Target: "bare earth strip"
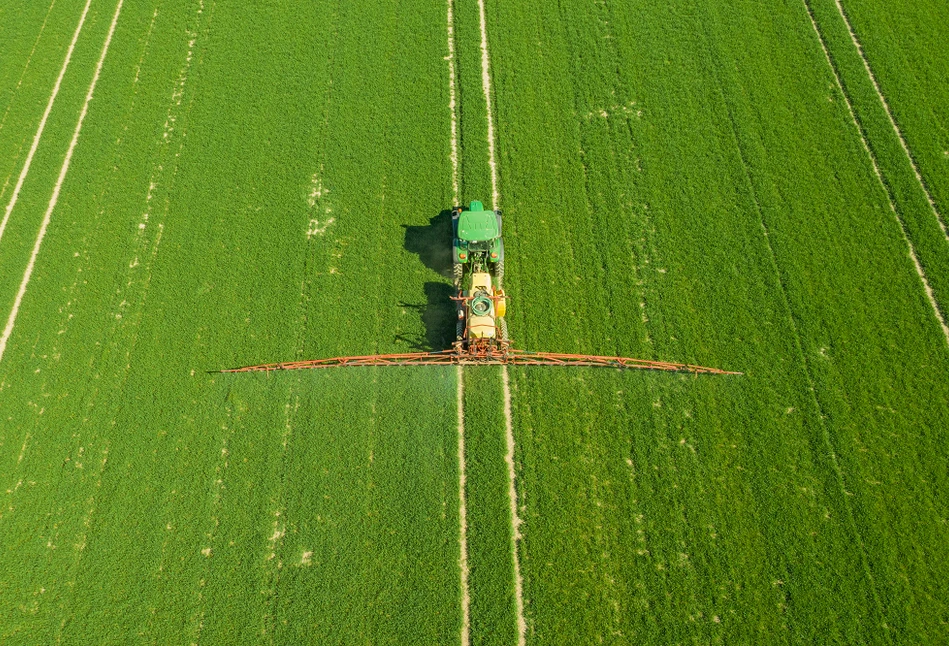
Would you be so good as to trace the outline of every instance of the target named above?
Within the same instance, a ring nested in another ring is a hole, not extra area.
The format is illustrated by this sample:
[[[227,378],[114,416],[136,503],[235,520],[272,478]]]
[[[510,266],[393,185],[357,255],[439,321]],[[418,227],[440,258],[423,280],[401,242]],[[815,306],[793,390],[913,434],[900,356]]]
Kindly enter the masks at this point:
[[[77,273],[71,285],[64,288],[66,302],[59,310],[61,317],[58,334],[51,350],[53,356],[58,356],[62,352],[61,344],[63,337],[74,315],[71,311],[76,298],[75,294],[82,274]],[[83,527],[87,528],[76,543],[77,555],[77,564],[86,543],[86,536],[96,502],[94,495],[89,500],[90,507],[83,522]],[[144,41],[141,54],[136,67],[136,79],[145,57],[145,53],[153,31],[154,21],[154,16]],[[103,453],[103,459],[97,478],[96,491],[101,487],[102,471],[105,467],[110,445],[107,443]],[[76,257],[87,257],[88,247],[87,241],[83,238],[76,248]],[[17,465],[21,464],[25,456],[28,443],[32,437],[31,433],[27,431],[21,451],[18,458]],[[114,335],[120,325],[126,324],[126,318],[112,318],[113,322],[110,328],[110,335]],[[90,404],[97,401],[100,391],[97,387],[89,398]],[[123,129],[127,129],[127,124],[131,114],[131,108],[125,118]],[[88,264],[79,268],[80,272],[88,268]],[[72,579],[70,586],[75,586],[76,579]],[[59,607],[65,607],[66,603],[62,602]],[[128,349],[126,356],[132,351]],[[61,633],[64,626],[60,626]],[[157,8],[154,15],[157,16]],[[142,298],[144,302],[144,293]]]
[[[850,117],[860,136],[862,144],[871,162],[875,174],[886,195],[890,209],[899,226],[901,234],[908,247],[908,253],[919,276],[932,309],[942,329],[948,346],[949,344],[949,328],[938,306],[926,275],[919,261],[914,247],[907,234],[905,226],[897,211],[891,194],[883,179],[876,159],[870,148],[865,135],[856,118],[850,98],[845,91],[839,75],[830,55],[825,42],[807,0],[803,0],[805,7],[826,59],[835,79],[836,84],[845,100]]]
[[[491,173],[492,191],[492,208],[497,210],[499,199],[495,147],[495,140],[491,91],[491,84],[485,10],[484,0],[478,0],[481,43],[482,83],[486,104],[486,108],[489,154],[489,164]]]
[[[949,232],[924,181],[902,132],[895,121],[889,105],[882,92],[865,55],[861,44],[858,40],[840,0],[835,0],[836,7],[848,30],[851,39],[858,53],[880,101],[886,113],[893,130],[898,138],[919,184],[925,195],[940,227],[945,237],[949,241]]]
[[[465,442],[464,411],[464,391],[463,370],[461,366],[456,366],[457,391],[459,495],[459,561],[462,613],[462,622],[460,640],[462,646],[468,646],[470,642],[470,602],[469,579],[470,569],[468,561],[467,530]],[[457,123],[456,81],[454,15],[454,0],[447,0],[447,29],[449,89],[449,104],[451,131],[450,156],[452,169],[453,206],[460,203],[459,182],[458,130]]]
[[[467,530],[466,485],[465,450],[464,437],[465,432],[464,421],[464,393],[463,370],[462,366],[456,366],[458,422],[458,451],[459,485],[459,531],[462,610],[461,645],[466,646],[470,643],[470,609],[469,578],[470,570],[467,557]]]
[[[60,173],[34,245],[33,249],[12,309],[0,340],[0,361],[2,359],[6,346],[15,324],[16,318],[35,265],[36,260],[54,210],[76,146],[84,120],[104,63],[118,20],[124,0],[119,0],[106,38],[71,141],[66,154]],[[73,46],[85,16],[85,11],[73,41]],[[63,73],[72,51],[72,45],[63,68]],[[44,123],[52,104],[52,96],[44,119]],[[62,77],[62,71],[53,95],[57,90]],[[25,170],[17,187],[18,191],[25,174]],[[34,146],[38,142],[40,130],[38,131]],[[86,6],[87,11],[91,0],[88,0]]]
[[[520,530],[521,520],[518,515],[515,479],[515,445],[513,431],[509,378],[507,366],[502,366],[502,372],[504,403],[506,450],[505,460],[508,472],[508,492],[510,512],[512,521],[512,549],[515,591],[515,597],[518,631],[518,646],[523,646],[526,642],[526,622],[524,616],[523,589],[523,579],[520,571],[517,544],[521,537]]]
[[[508,486],[512,531],[512,558],[514,574],[515,597],[518,631],[518,646],[524,646],[526,639],[526,622],[524,616],[523,591],[523,581],[520,570],[518,553],[519,529],[521,522],[518,513],[514,458],[515,452],[509,378],[507,366],[503,366],[502,373],[507,454],[506,459],[508,470]],[[487,131],[492,188],[492,209],[498,209],[499,198],[491,90],[490,64],[484,0],[478,0],[481,43],[482,85],[486,104]]]
[[[833,445],[827,423],[825,409],[818,398],[810,362],[804,350],[797,318],[792,309],[784,276],[780,268],[777,255],[771,240],[771,231],[767,223],[765,213],[760,204],[745,154],[740,144],[737,131],[733,128],[733,134],[747,185],[751,189],[750,193],[758,218],[771,266],[780,287],[779,294],[791,328],[795,351],[808,384],[808,390],[813,410],[821,428],[825,448],[837,480],[842,502],[847,512],[848,522],[858,545],[860,557],[864,572],[870,584],[871,593],[880,616],[885,616],[884,605],[881,601],[873,572],[869,564],[865,543],[856,523],[852,506],[848,499],[849,493],[846,486],[846,480],[836,451]]]
[[[10,201],[6,207],[3,219],[0,223],[0,238],[1,240],[11,213],[17,201],[18,196],[30,168],[31,163],[37,148],[48,118],[59,90],[89,9],[92,0],[87,0],[74,34],[61,69],[34,137],[33,142],[12,194]],[[2,358],[3,344],[0,344],[0,358]],[[6,337],[3,340],[5,344]]]
[[[455,43],[454,22],[454,0],[448,0],[447,9],[448,54],[446,58],[448,62],[449,84],[449,103],[451,130],[451,146],[450,155],[452,167],[453,206],[460,204],[459,185],[459,165],[458,142],[456,87]]]

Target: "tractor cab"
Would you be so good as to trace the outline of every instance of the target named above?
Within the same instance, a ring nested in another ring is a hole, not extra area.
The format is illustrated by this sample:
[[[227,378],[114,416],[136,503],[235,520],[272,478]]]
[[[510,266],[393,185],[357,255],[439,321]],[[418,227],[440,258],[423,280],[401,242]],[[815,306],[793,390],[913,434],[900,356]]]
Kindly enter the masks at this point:
[[[485,210],[481,202],[473,201],[466,210],[460,207],[452,211],[453,237],[453,257],[455,265],[466,265],[472,262],[476,270],[487,270],[490,265],[496,270],[496,265],[503,262],[503,242],[501,237],[502,219],[501,211]]]
[[[459,217],[457,231],[457,237],[462,240],[474,244],[495,239],[500,236],[500,221],[495,212],[484,210],[481,202],[472,202],[470,210],[462,211]]]

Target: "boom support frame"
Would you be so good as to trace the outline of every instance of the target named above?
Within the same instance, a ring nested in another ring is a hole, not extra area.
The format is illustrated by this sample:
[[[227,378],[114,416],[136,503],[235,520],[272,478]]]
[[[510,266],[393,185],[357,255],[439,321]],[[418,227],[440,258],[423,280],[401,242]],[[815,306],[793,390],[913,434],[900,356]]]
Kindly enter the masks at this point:
[[[481,347],[468,352],[450,350],[427,352],[349,356],[303,361],[265,364],[220,370],[225,373],[252,372],[370,366],[407,366],[440,365],[481,366],[490,365],[539,366],[571,366],[650,370],[698,374],[739,375],[743,373],[689,364],[646,360],[626,357],[535,352],[505,348],[501,350],[489,347]]]

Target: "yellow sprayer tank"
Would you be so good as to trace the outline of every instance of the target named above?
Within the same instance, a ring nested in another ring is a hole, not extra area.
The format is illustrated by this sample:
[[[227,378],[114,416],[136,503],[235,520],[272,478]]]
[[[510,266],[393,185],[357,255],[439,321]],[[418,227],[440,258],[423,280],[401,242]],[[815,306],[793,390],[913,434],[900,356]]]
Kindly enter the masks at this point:
[[[477,272],[472,275],[471,295],[474,297],[469,307],[468,330],[470,339],[492,339],[496,337],[496,328],[494,303],[491,299],[493,292],[490,273],[485,272]]]

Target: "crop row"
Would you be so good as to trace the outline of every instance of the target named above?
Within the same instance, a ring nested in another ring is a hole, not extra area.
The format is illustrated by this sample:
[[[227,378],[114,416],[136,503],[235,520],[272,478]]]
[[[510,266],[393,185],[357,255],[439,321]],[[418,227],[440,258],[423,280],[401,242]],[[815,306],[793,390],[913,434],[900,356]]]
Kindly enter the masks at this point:
[[[852,104],[857,124],[873,155],[897,215],[905,227],[908,239],[932,289],[937,308],[945,320],[949,311],[949,239],[940,225],[940,220],[930,203],[923,186],[931,182],[923,178],[923,184],[917,177],[876,89],[835,2],[829,1],[810,2],[809,6],[836,73],[846,93],[846,99]],[[912,138],[914,143],[921,138],[927,142],[923,149],[930,162],[934,157],[929,149],[945,136],[925,127],[923,122],[918,127],[923,135]],[[940,186],[942,173],[937,171],[945,163],[934,166],[927,164],[927,171],[935,170]],[[905,95],[897,93],[899,107],[909,101]]]
[[[466,470],[467,541],[468,548],[471,643],[481,645],[518,643],[517,600],[515,596],[514,543],[509,496],[509,481],[505,459],[506,451],[503,383],[500,368],[465,368],[463,377],[464,397],[463,411]],[[461,2],[454,5],[454,29],[457,59],[459,107],[459,139],[462,201],[481,200],[489,209],[493,191],[489,157],[487,107],[482,79],[481,26],[478,2]]]
[[[365,371],[253,376],[207,374],[214,368],[275,360],[443,346],[450,332],[443,209],[451,202],[443,6],[385,2],[372,6],[232,7],[193,0],[127,5],[10,348],[0,365],[1,571],[0,636],[38,641],[118,640],[135,633],[159,640],[435,642],[455,641],[459,623],[454,371]],[[531,641],[683,640],[940,641],[946,595],[945,472],[947,353],[889,208],[801,3],[737,9],[715,1],[660,7],[565,4],[533,7],[506,1],[488,6],[496,98],[514,336],[519,347],[693,361],[746,372],[740,380],[534,369],[513,371],[520,497],[526,516],[522,553]],[[489,370],[465,374],[473,641],[510,640],[513,625],[499,376]],[[96,2],[0,258],[0,305],[11,300],[114,6]],[[463,191],[466,201],[489,191],[476,5],[457,7]],[[11,174],[39,114],[17,93],[0,150]],[[62,28],[35,73],[51,84],[82,3],[63,3]],[[10,92],[10,66],[0,68],[0,91]]]
[[[6,7],[0,11],[0,42],[4,42],[4,55],[0,63],[0,180],[0,200],[5,208],[16,180],[16,165],[21,164],[30,146],[32,136],[40,119],[84,4],[78,0],[44,6],[40,3],[34,3],[27,7]]]
[[[940,640],[947,544],[938,493],[945,484],[947,349],[898,229],[802,3],[740,7],[712,1],[650,7],[567,3],[537,8],[502,1],[489,6],[508,264],[506,284],[519,301],[511,316],[517,345],[539,350],[610,353],[693,362],[744,371],[743,378],[725,379],[523,369],[514,374],[520,499],[526,509],[522,553],[530,633],[536,643],[595,640],[682,641],[817,641]]]
[[[840,3],[856,34],[873,73],[889,105],[928,187],[945,222],[949,208],[949,153],[949,133],[945,125],[949,119],[949,85],[945,82],[949,75],[949,61],[941,52],[941,46],[949,36],[949,18],[945,4],[938,2],[916,2],[884,3],[872,0],[849,0]]]
[[[454,6],[455,33],[457,65],[458,108],[460,151],[461,190],[463,201],[480,200],[489,208],[492,194],[487,133],[487,111],[482,82],[482,69],[480,43],[480,22],[478,2],[456,2]]]
[[[464,377],[464,410],[466,465],[466,501],[468,512],[468,546],[469,550],[472,644],[512,644],[517,642],[517,624],[511,549],[512,534],[508,497],[508,479],[504,457],[505,453],[503,404],[504,398],[500,370],[496,368],[466,369]]]
[[[371,370],[251,377],[208,373],[216,368],[301,357],[406,349],[438,340],[430,303],[447,283],[427,254],[407,248],[407,226],[425,229],[450,200],[444,8],[386,2],[371,9],[343,5],[234,7],[192,0],[126,5],[7,353],[0,364],[3,495],[0,571],[0,635],[6,641],[115,641],[138,635],[157,641],[288,641],[451,642],[459,628],[455,372],[439,369],[404,373]],[[41,152],[49,157],[30,178],[39,202],[62,158],[59,135],[75,125],[74,93],[84,92],[111,6],[93,2],[98,18],[73,63],[78,81],[65,85]],[[406,30],[426,37],[407,40]]]
[[[16,196],[15,205],[0,240],[0,307],[5,323],[19,285],[65,155],[116,5],[103,2],[90,7],[57,96],[55,106],[45,125],[40,147],[36,151],[21,189],[17,195],[15,189],[34,139],[35,133],[63,64],[67,47],[73,36],[85,3],[67,3],[62,15],[57,12],[62,28],[58,35],[51,33],[45,38],[63,40],[58,48],[45,39],[40,41],[44,46],[42,52],[51,56],[31,62],[30,86],[14,97],[7,122],[0,133],[4,162],[4,214]]]

